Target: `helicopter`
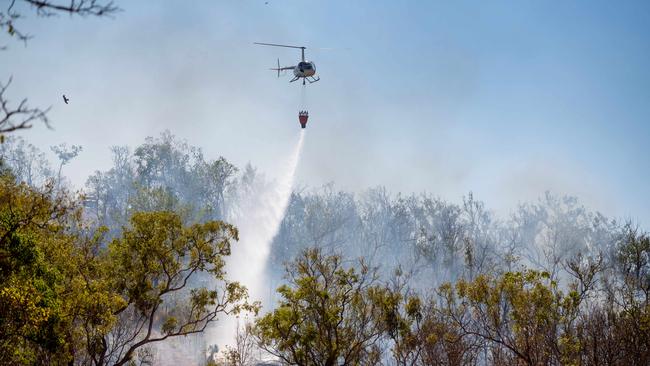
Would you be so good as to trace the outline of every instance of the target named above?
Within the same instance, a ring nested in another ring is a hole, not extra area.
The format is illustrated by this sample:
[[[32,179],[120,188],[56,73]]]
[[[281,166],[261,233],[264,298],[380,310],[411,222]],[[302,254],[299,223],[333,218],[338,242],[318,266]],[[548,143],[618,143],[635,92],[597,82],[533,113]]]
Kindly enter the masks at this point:
[[[280,71],[289,70],[293,70],[294,78],[290,82],[296,81],[302,78],[302,84],[305,85],[305,81],[309,81],[310,84],[316,82],[320,80],[320,78],[315,78],[316,68],[314,63],[310,61],[305,61],[305,51],[306,47],[302,46],[282,45],[278,44],[262,43],[255,42],[254,44],[260,45],[291,48],[301,49],[301,61],[297,65],[293,66],[281,67],[278,57],[278,68],[273,68],[269,69],[278,72],[278,78],[280,75]]]

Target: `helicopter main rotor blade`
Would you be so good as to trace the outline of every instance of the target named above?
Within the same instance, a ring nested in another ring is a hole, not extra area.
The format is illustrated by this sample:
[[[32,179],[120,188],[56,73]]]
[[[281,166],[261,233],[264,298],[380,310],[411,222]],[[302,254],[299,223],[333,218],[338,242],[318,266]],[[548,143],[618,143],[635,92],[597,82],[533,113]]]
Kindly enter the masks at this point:
[[[283,45],[279,44],[262,43],[254,42],[254,44],[261,45],[273,46],[280,47],[292,48],[301,49],[306,49],[306,47],[302,46]]]
[[[341,48],[343,47],[317,47],[315,48],[313,47],[309,49],[312,51],[349,51],[352,49],[348,47]]]

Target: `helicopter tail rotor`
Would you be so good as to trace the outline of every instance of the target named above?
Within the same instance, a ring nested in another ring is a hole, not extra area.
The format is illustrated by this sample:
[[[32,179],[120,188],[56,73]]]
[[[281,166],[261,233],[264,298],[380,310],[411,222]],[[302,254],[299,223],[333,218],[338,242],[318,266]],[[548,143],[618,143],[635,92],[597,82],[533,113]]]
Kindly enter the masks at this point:
[[[277,68],[271,68],[268,70],[277,71],[278,78],[280,77],[280,73],[283,71],[294,68],[292,67],[282,67],[280,66],[279,57],[277,60]]]

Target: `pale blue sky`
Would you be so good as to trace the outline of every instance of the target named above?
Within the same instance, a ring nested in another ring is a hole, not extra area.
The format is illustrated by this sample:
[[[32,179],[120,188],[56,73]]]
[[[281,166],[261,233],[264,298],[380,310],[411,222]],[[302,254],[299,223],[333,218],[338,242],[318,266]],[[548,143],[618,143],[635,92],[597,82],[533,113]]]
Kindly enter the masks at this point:
[[[300,85],[288,83],[289,76],[279,79],[269,70],[279,57],[283,65],[295,62],[300,54],[294,50],[257,47],[252,42],[275,42],[330,48],[335,50],[307,50],[307,57],[315,61],[322,81],[307,87],[310,120],[304,154],[298,177],[301,184],[315,186],[332,181],[342,188],[356,190],[383,184],[394,192],[430,192],[456,202],[469,191],[503,213],[520,201],[533,199],[549,189],[556,193],[576,195],[591,208],[613,216],[638,219],[646,228],[650,226],[650,122],[650,1],[271,1],[140,1],[116,1],[125,11],[112,19],[38,18],[30,12],[21,25],[36,37],[25,48],[17,42],[0,55],[0,77],[14,76],[13,96],[29,95],[32,104],[53,105],[51,115],[55,132],[39,126],[21,135],[43,148],[61,142],[84,145],[84,152],[65,172],[80,186],[91,171],[110,167],[109,145],[135,145],[166,129],[204,149],[209,158],[222,155],[241,166],[249,161],[270,175],[297,139]],[[68,93],[72,104],[64,106],[59,94]]]

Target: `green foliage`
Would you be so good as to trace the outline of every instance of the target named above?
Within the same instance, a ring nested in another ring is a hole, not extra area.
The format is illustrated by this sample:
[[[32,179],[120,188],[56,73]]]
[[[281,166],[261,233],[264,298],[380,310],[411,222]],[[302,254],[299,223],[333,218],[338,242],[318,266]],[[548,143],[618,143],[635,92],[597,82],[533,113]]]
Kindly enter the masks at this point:
[[[650,363],[650,239],[628,227],[620,237],[615,224],[588,213],[573,200],[548,197],[537,205],[523,205],[512,220],[513,227],[498,226],[482,204],[469,196],[460,207],[428,196],[391,199],[381,190],[370,191],[366,200],[328,188],[321,194],[295,194],[272,253],[275,262],[293,257],[298,249],[314,243],[326,247],[347,243],[350,249],[389,263],[404,263],[414,253],[414,263],[426,269],[416,278],[418,290],[450,280],[428,296],[408,288],[401,267],[389,283],[378,283],[375,272],[363,262],[352,264],[337,255],[326,255],[320,250],[305,250],[287,268],[287,283],[277,290],[282,299],[277,309],[258,320],[251,331],[260,345],[291,365],[377,364],[390,356],[397,365],[576,364],[644,365]],[[24,169],[12,175],[0,160],[0,364],[133,364],[137,358],[151,358],[150,343],[201,331],[220,315],[259,310],[259,304],[248,302],[245,288],[227,278],[223,264],[239,234],[233,226],[208,219],[221,217],[225,209],[224,194],[233,181],[234,167],[222,159],[206,163],[199,150],[178,142],[169,134],[149,140],[132,154],[128,149],[115,149],[115,168],[89,179],[90,193],[84,200],[86,218],[98,219],[88,228],[76,203],[49,183],[37,190],[15,180],[34,182],[42,180],[29,168],[41,158],[38,154],[13,155]],[[242,341],[242,347],[228,348],[229,361],[242,365],[251,341]],[[240,181],[255,181],[253,169],[248,169]],[[232,195],[246,195],[255,182]],[[520,266],[523,257],[535,271]]]
[[[52,361],[58,360],[62,362],[68,358],[66,352],[59,352],[70,347],[66,338],[66,330],[70,325],[69,311],[72,305],[68,303],[67,296],[70,288],[63,280],[74,275],[68,262],[72,251],[72,238],[65,234],[62,221],[66,215],[76,216],[75,208],[63,198],[50,199],[52,188],[50,184],[43,193],[36,191],[24,184],[16,184],[12,175],[2,174],[0,178],[0,305],[0,363],[9,364],[37,363],[40,357],[45,354],[53,355]]]
[[[344,364],[349,365],[364,364],[375,358],[375,344],[384,332],[375,320],[381,315],[377,299],[381,296],[382,289],[375,284],[375,278],[372,271],[361,262],[358,266],[359,270],[344,266],[340,256],[326,255],[314,248],[303,252],[287,269],[289,284],[279,288],[278,292],[282,298],[275,310],[256,321],[254,333],[263,348],[276,355],[290,365],[333,365]]]
[[[505,348],[506,354],[500,356],[503,363],[512,356],[529,365],[561,363],[570,364],[577,362],[575,349],[577,342],[570,326],[577,316],[580,304],[582,300],[574,290],[564,294],[546,272],[528,270],[521,272],[508,272],[498,277],[479,275],[473,281],[460,280],[453,286],[443,286],[441,290],[449,316],[466,332]]]
[[[549,272],[532,270],[484,273],[471,278],[443,284],[435,295],[427,298],[409,289],[402,270],[398,269],[390,282],[380,285],[362,264],[359,272],[345,266],[341,256],[324,256],[320,250],[308,249],[286,268],[288,283],[277,289],[282,298],[277,309],[257,321],[253,331],[260,345],[288,364],[301,365],[374,364],[386,359],[384,352],[390,350],[393,363],[399,365],[581,365],[585,364],[646,365],[650,359],[650,306],[648,302],[648,278],[650,258],[650,241],[647,236],[630,230],[614,248],[614,261],[605,267],[602,256],[589,257],[578,254],[568,259],[565,266],[570,278],[564,279],[564,286]],[[356,343],[360,352],[356,357],[347,359],[343,356]],[[365,285],[357,286],[365,278],[372,279]],[[363,333],[367,326],[378,333]],[[364,319],[360,323],[349,319]],[[368,341],[355,343],[360,338]]]
[[[256,312],[260,306],[256,303],[247,303],[247,290],[237,283],[226,280],[224,257],[230,255],[232,242],[239,238],[236,228],[219,220],[185,226],[180,215],[172,211],[135,212],[120,236],[106,245],[106,228],[89,229],[83,225],[81,208],[63,192],[56,194],[52,183],[38,191],[23,183],[16,183],[14,177],[5,173],[0,176],[0,305],[0,364],[63,364],[73,361],[79,364],[126,364],[143,352],[148,344],[171,337],[200,332],[220,314],[236,314],[242,311]],[[203,276],[203,286],[189,286],[193,279]]]
[[[237,314],[242,311],[256,312],[259,306],[255,303],[247,303],[247,290],[237,283],[226,281],[224,257],[230,255],[232,241],[239,239],[236,227],[219,221],[210,221],[200,224],[184,225],[179,215],[170,211],[137,212],[130,218],[130,226],[124,228],[121,237],[112,240],[104,256],[111,290],[123,300],[121,305],[113,308],[119,333],[97,330],[103,339],[118,337],[124,341],[116,347],[106,347],[88,350],[89,359],[101,358],[118,365],[128,362],[140,348],[150,343],[164,340],[170,337],[202,332],[209,323],[215,321],[218,314]],[[202,275],[209,275],[209,281],[220,284],[221,288],[212,289],[204,286],[189,288],[190,279]]]

